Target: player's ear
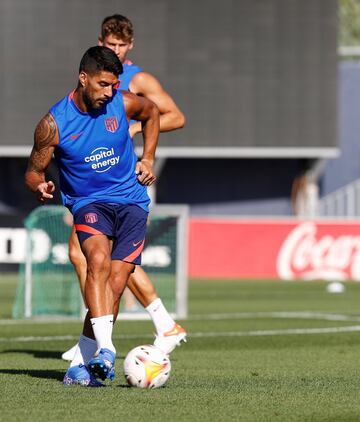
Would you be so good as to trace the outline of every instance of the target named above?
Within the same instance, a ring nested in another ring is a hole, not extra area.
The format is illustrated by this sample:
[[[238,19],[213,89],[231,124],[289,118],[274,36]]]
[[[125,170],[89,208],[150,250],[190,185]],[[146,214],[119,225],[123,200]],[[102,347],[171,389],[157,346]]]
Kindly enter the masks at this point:
[[[83,71],[82,70],[79,74],[79,82],[82,87],[84,87],[86,85],[87,79],[87,74]]]
[[[134,39],[132,39],[129,44],[129,50],[133,49],[134,45]]]
[[[98,44],[99,46],[103,46],[104,44],[103,45],[103,40],[101,36],[102,35],[99,35],[98,40]]]

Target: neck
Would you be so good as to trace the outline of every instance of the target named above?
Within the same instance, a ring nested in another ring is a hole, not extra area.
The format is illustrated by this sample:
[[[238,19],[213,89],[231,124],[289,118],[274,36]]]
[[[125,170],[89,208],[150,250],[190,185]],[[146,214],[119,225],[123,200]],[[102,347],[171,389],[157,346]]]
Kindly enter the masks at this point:
[[[83,95],[81,88],[81,87],[78,86],[74,92],[73,99],[73,100],[75,104],[79,109],[80,111],[88,113],[90,111],[87,106],[84,100]]]

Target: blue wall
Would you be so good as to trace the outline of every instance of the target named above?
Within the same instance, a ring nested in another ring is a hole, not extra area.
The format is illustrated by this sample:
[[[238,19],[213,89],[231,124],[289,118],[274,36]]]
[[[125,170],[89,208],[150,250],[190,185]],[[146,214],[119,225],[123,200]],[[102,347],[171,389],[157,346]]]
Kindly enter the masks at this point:
[[[327,161],[325,171],[322,180],[322,195],[325,195],[343,186],[360,177],[360,62],[339,62],[338,107],[339,129],[339,135],[341,154],[339,158]]]

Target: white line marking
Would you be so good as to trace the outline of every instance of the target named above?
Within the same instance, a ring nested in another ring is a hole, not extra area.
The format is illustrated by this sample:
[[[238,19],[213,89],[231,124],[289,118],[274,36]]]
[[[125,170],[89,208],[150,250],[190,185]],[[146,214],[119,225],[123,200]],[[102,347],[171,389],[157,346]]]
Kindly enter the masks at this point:
[[[312,334],[343,333],[356,332],[360,332],[360,325],[354,326],[335,327],[317,328],[304,328],[290,329],[243,331],[215,332],[194,332],[188,334],[189,338],[222,337],[241,337],[264,336],[287,335],[294,335],[303,334],[307,335]],[[0,337],[0,342],[44,342],[53,341],[78,340],[78,336],[45,336],[41,337],[31,336],[26,337],[16,337],[10,338]],[[153,336],[146,334],[129,334],[125,335],[116,335],[112,337],[115,339],[119,339],[123,340],[130,339],[153,338]]]
[[[269,330],[263,330],[240,332],[218,332],[190,333],[189,337],[230,337],[263,336],[284,335],[311,334],[341,333],[346,332],[356,332],[360,331],[360,325],[355,326],[336,327],[316,328],[308,328]]]
[[[293,312],[289,312],[283,311],[281,312],[251,312],[231,313],[217,314],[191,315],[187,320],[216,320],[239,319],[264,318],[285,319],[314,319],[334,321],[352,321],[356,322],[360,321],[360,316],[347,315],[341,314],[336,314],[316,312],[309,311]]]
[[[333,321],[337,321],[360,322],[360,316],[304,311],[302,312],[252,312],[213,314],[203,314],[191,315],[188,320],[219,320],[242,319],[269,318],[276,319],[311,319]],[[356,332],[360,331],[360,324],[353,326],[314,328],[282,329],[276,330],[236,331],[226,332],[197,332],[189,333],[189,337],[240,337],[263,336],[285,335],[308,334],[340,333],[349,332]],[[10,338],[8,337],[0,337],[0,342],[33,342],[68,341],[78,340],[78,336],[70,335],[64,335],[62,336],[22,336]],[[80,320],[32,320],[12,320],[0,320],[0,325],[10,325],[49,324],[69,322],[74,322],[79,324]],[[153,338],[153,336],[148,334],[131,334],[114,336],[114,339],[130,339]]]
[[[79,336],[69,335],[64,336],[30,336],[8,337],[0,337],[0,342],[21,342],[19,343],[26,342],[41,342],[60,341],[71,340],[71,341],[75,340],[75,341],[79,339]],[[127,339],[148,338],[152,338],[155,336],[147,334],[136,334],[118,335],[114,335],[112,339]]]
[[[185,321],[200,320],[219,320],[267,318],[280,319],[310,319],[334,321],[347,321],[360,322],[360,316],[354,315],[338,314],[307,311],[292,312],[284,311],[279,311],[275,312],[248,312],[230,313],[196,314],[190,315]],[[24,319],[20,320],[6,319],[0,319],[0,325],[15,325],[38,324],[44,324],[73,323],[80,324],[82,320],[71,318],[72,319],[60,318],[49,318],[47,319]]]

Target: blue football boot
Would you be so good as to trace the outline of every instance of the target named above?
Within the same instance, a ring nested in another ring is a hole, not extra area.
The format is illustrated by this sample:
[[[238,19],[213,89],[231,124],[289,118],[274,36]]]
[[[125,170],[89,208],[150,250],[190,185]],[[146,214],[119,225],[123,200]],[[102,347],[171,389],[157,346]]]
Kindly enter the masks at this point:
[[[80,385],[86,387],[103,387],[104,384],[100,382],[90,373],[85,365],[80,364],[76,366],[70,367],[67,371],[64,377],[63,382],[64,385]]]
[[[115,353],[110,350],[106,348],[102,348],[96,356],[88,362],[88,367],[90,372],[95,378],[99,378],[104,381],[106,379],[114,380],[115,376]]]

